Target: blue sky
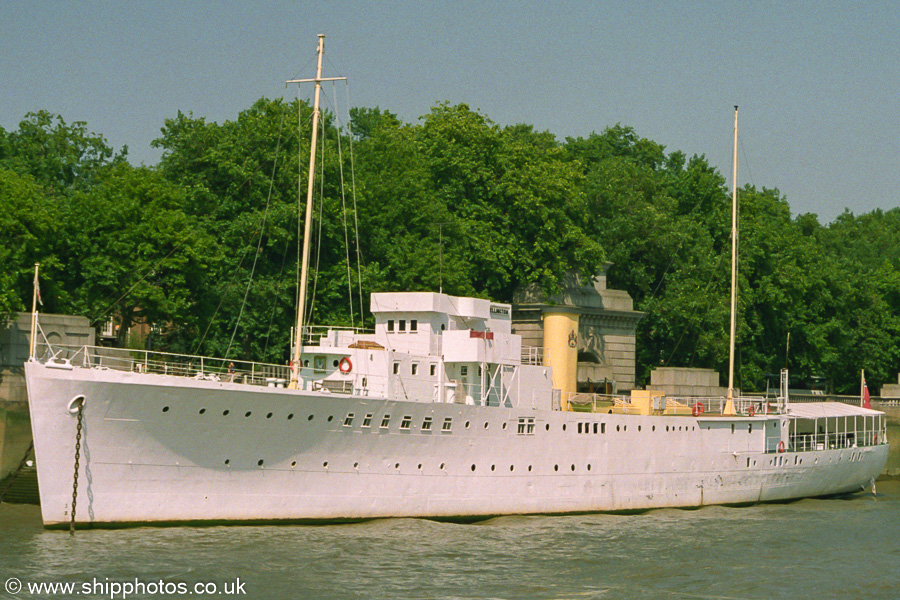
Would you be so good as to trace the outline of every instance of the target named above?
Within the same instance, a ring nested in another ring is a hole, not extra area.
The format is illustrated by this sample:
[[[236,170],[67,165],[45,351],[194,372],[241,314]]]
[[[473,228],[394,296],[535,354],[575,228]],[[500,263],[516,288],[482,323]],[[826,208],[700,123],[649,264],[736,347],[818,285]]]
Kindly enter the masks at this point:
[[[84,121],[117,148],[127,144],[132,162],[154,164],[160,154],[149,146],[165,120],[181,110],[216,121],[231,119],[261,96],[296,96],[296,87],[285,89],[285,79],[312,76],[317,33],[326,33],[326,74],[350,76],[349,100],[352,105],[385,108],[413,123],[439,101],[465,102],[499,124],[527,123],[560,137],[585,136],[621,122],[672,151],[704,155],[730,178],[733,105],[740,105],[741,156],[738,181],[781,190],[795,214],[813,212],[826,224],[847,208],[856,214],[900,206],[900,145],[896,133],[900,127],[900,2],[561,2],[407,2],[292,1],[288,2],[113,1],[71,2],[0,1],[0,127],[13,130],[28,111],[47,109],[68,121]],[[340,88],[337,99],[346,110],[348,91]]]

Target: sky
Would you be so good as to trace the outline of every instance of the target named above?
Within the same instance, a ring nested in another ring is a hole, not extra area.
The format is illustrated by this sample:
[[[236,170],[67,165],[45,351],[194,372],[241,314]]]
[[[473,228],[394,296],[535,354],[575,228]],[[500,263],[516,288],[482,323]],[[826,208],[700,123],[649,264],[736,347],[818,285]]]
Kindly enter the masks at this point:
[[[558,137],[584,137],[620,123],[673,151],[703,155],[731,181],[734,105],[740,105],[739,183],[779,189],[795,214],[814,213],[826,225],[847,209],[856,215],[900,206],[900,101],[900,1],[778,1],[476,1],[192,1],[96,0],[88,2],[1,0],[0,5],[0,127],[14,131],[28,112],[44,109],[103,135],[116,150],[126,145],[132,163],[157,164],[160,152],[150,146],[166,120],[181,111],[216,122],[231,120],[261,97],[296,97],[297,85],[285,86],[286,79],[314,76],[317,34],[326,34],[325,76],[349,76],[349,85],[335,89],[339,114],[350,105],[387,109],[412,124],[439,102],[466,103],[502,127],[524,122]]]

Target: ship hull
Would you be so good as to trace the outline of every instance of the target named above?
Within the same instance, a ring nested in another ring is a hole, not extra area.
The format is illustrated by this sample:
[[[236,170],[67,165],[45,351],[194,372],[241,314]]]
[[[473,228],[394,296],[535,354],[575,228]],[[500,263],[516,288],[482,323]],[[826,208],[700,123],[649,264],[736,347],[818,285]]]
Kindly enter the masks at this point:
[[[49,527],[70,524],[74,488],[78,397],[84,397],[74,520],[78,526],[144,523],[334,521],[394,517],[470,519],[513,514],[554,514],[751,503],[847,493],[860,490],[878,476],[887,460],[888,444],[797,452],[775,452],[784,417],[773,415],[739,419],[598,414],[401,401],[310,392],[121,371],[55,366],[30,361],[26,367],[43,521]]]

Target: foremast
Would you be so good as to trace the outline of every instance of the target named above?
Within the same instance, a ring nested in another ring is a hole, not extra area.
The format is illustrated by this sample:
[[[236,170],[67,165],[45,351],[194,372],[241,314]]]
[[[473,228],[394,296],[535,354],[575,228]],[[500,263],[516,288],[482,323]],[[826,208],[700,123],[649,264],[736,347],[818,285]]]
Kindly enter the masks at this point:
[[[311,230],[312,222],[315,161],[320,115],[319,105],[321,86],[321,82],[345,80],[345,77],[321,78],[324,49],[325,34],[318,34],[316,77],[312,79],[287,80],[287,84],[315,82],[309,164],[307,183],[307,190],[300,283],[297,306],[297,321],[291,365],[291,376],[289,388],[294,389],[298,388],[302,349],[309,263]],[[298,196],[302,195],[302,176],[298,174]],[[298,113],[302,108],[302,104],[299,100],[299,84],[298,86]],[[302,158],[301,156],[298,171],[302,174]],[[302,122],[302,115],[297,116]]]
[[[734,414],[734,363],[736,328],[737,298],[737,268],[738,234],[737,180],[737,152],[738,130],[738,105],[734,106],[734,133],[733,156],[732,187],[732,220],[731,243],[731,281],[730,314],[729,363],[729,371],[726,407],[723,412],[727,414]]]

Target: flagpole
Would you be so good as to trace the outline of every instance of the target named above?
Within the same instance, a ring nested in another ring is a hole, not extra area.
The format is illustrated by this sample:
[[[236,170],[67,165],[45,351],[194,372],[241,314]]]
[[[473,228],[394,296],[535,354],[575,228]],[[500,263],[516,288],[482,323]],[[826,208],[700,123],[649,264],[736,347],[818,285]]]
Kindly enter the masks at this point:
[[[31,361],[35,360],[36,340],[37,312],[37,306],[40,298],[39,283],[39,263],[35,263],[35,270],[33,292],[33,300],[31,324],[30,350],[29,355],[29,360]]]

